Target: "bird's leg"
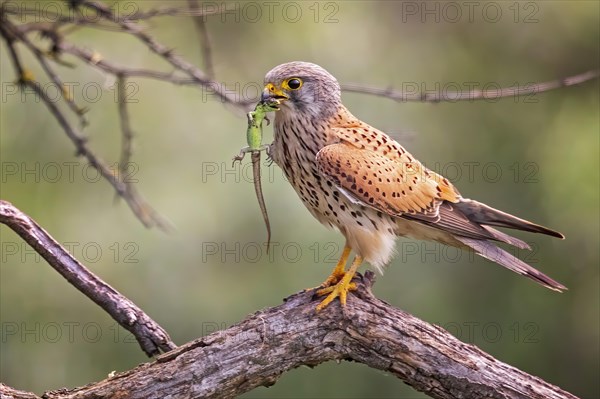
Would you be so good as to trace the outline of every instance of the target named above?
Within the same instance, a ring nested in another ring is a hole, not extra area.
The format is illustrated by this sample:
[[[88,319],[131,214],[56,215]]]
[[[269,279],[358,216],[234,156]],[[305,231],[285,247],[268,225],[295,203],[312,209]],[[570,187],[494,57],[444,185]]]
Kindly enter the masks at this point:
[[[317,312],[323,309],[331,303],[335,298],[339,296],[341,305],[345,307],[348,291],[356,290],[357,287],[355,283],[351,282],[358,268],[362,264],[363,258],[357,254],[351,266],[338,283],[333,286],[321,289],[317,291],[317,295],[324,295],[329,294],[316,308]]]
[[[346,244],[339,260],[335,267],[332,271],[330,275],[319,287],[326,288],[338,283],[342,279],[345,274],[345,267],[351,251],[351,248]]]
[[[345,273],[345,267],[351,251],[351,248],[346,244],[343,251],[341,256],[335,267],[328,278],[322,283],[319,286],[306,289],[303,291],[308,291],[320,288],[324,288],[329,287],[336,284],[341,280]]]

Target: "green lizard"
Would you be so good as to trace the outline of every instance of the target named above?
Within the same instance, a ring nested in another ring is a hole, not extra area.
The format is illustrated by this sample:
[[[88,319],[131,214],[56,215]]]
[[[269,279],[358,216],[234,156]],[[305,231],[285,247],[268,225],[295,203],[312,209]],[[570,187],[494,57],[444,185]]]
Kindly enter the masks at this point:
[[[237,161],[241,162],[244,158],[246,153],[251,153],[251,157],[253,168],[253,180],[256,194],[266,227],[267,231],[267,254],[269,251],[271,236],[271,229],[266,207],[262,191],[260,167],[260,154],[263,150],[268,152],[270,145],[262,145],[262,124],[265,119],[269,125],[269,121],[266,117],[267,112],[275,111],[279,110],[279,101],[275,99],[271,99],[266,102],[261,101],[257,105],[254,110],[247,114],[248,121],[247,134],[247,147],[242,148],[239,154],[233,158],[233,164]]]

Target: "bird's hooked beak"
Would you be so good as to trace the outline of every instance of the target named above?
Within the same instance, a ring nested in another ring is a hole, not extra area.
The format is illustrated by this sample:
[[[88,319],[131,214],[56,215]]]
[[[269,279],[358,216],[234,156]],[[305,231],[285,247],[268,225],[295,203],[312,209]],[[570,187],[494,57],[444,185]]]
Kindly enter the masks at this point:
[[[289,99],[288,95],[284,93],[282,89],[277,87],[273,83],[268,83],[264,88],[261,97],[261,102],[266,103],[275,103],[280,104],[281,102]]]

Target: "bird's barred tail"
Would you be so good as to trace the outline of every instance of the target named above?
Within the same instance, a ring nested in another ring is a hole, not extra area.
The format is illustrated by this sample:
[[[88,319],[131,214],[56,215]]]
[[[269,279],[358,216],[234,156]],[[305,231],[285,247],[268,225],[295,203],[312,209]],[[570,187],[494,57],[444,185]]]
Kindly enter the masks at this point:
[[[474,249],[476,253],[517,273],[527,277],[546,287],[555,291],[562,292],[568,288],[549,277],[502,249],[498,247],[491,242],[483,240],[480,240],[457,236],[456,238],[466,245]]]

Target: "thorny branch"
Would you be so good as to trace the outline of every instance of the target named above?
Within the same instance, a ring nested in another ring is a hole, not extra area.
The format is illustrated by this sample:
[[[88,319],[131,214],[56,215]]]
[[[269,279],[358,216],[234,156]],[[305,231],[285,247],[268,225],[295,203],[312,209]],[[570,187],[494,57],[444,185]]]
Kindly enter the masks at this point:
[[[65,3],[65,7],[70,7],[70,12],[66,13],[44,9],[42,14],[39,9],[28,7],[26,3],[4,2],[0,7],[0,32],[5,42],[20,85],[32,89],[42,100],[75,146],[78,155],[84,156],[106,181],[112,185],[118,196],[124,199],[138,219],[147,227],[157,226],[166,230],[170,226],[141,196],[123,172],[133,155],[133,137],[125,90],[131,78],[147,78],[178,85],[192,85],[206,89],[224,103],[231,106],[233,111],[243,113],[248,112],[257,99],[245,99],[227,92],[222,84],[216,81],[209,35],[205,20],[206,16],[222,13],[227,6],[193,0],[188,0],[188,7],[161,7],[141,10],[136,7],[127,7],[118,13],[102,2],[89,0],[72,0]],[[61,58],[66,54],[115,78],[119,95],[118,110],[121,121],[122,146],[119,166],[120,170],[113,170],[95,153],[87,142],[83,129],[87,126],[86,109],[78,106],[70,95],[53,64],[73,66]],[[599,77],[600,70],[591,71],[562,79],[518,87],[438,93],[395,90],[391,88],[380,88],[350,83],[341,85],[344,91],[379,96],[400,102],[413,101],[434,103],[444,101],[485,100],[534,94],[569,86],[577,85]],[[76,29],[91,29],[108,30],[135,37],[148,49],[164,60],[172,67],[172,71],[165,71],[124,66],[106,59],[96,51],[76,45],[66,38]],[[157,17],[184,16],[192,17],[198,31],[203,63],[202,70],[180,56],[171,48],[159,42],[141,23]],[[16,44],[23,44],[42,68],[47,78],[64,91],[62,98],[71,114],[66,112],[40,89],[41,81],[34,77],[30,69],[24,65]],[[44,42],[30,38],[30,34],[39,34],[50,41],[50,48],[44,48]],[[79,130],[69,120],[74,116],[79,122]],[[28,18],[35,18],[35,22],[28,22]]]

